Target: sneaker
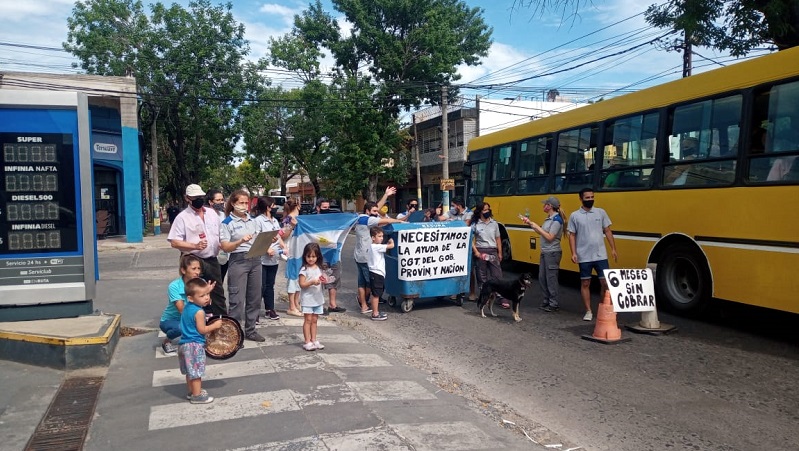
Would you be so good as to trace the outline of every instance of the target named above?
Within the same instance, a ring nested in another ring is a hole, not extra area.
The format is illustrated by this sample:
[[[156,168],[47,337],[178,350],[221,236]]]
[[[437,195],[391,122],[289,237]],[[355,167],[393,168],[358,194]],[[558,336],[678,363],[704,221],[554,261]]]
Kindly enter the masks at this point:
[[[308,342],[303,345],[303,349],[307,351],[313,351],[317,349],[316,345],[312,342]]]
[[[330,307],[329,312],[337,313],[341,313],[346,312],[346,308],[345,308],[337,306],[335,307]]]
[[[257,319],[256,320],[255,325],[257,326],[261,324],[260,321],[260,317]]]
[[[591,311],[587,311],[584,316],[583,319],[583,321],[592,321],[593,317],[593,315]]]
[[[328,316],[330,312],[331,311],[327,308],[324,308],[323,311],[322,316]]]
[[[245,337],[248,341],[249,340],[257,342],[265,342],[265,338],[258,333],[257,332],[253,332]]]
[[[176,345],[174,345],[171,341],[167,341],[163,343],[162,344],[162,348],[165,354],[168,355],[174,355],[176,354],[178,349]]]
[[[375,316],[371,316],[371,319],[374,321],[383,321],[387,320],[387,314],[383,312],[382,312]]]
[[[367,310],[361,310],[361,313],[364,314],[368,314],[372,313],[372,309],[370,308],[365,309]]]
[[[268,310],[266,313],[270,320],[279,320],[280,318],[280,316],[273,310]]]
[[[209,396],[207,392],[201,392],[199,395],[190,397],[190,403],[195,404],[206,404],[210,403],[214,401],[213,397]]]
[[[317,340],[318,341],[314,341],[313,344],[317,350],[321,350],[325,348],[326,347],[322,344]]]
[[[200,393],[202,395],[208,395],[207,391],[204,389],[202,389]],[[190,394],[192,393],[187,393],[186,398],[187,400],[191,400],[192,395]]]

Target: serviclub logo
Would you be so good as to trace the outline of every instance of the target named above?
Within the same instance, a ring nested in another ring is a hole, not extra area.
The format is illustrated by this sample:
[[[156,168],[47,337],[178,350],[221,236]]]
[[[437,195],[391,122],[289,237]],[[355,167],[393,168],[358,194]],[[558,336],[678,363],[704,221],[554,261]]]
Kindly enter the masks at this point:
[[[118,150],[117,146],[115,144],[103,143],[94,143],[94,151],[100,153],[112,154],[116,154]]]

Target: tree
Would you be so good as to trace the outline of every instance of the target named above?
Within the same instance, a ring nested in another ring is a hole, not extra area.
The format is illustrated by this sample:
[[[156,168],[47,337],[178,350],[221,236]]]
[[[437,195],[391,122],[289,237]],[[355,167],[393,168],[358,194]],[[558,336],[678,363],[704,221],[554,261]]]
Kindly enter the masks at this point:
[[[290,37],[273,46],[272,54],[285,62],[283,67],[289,67],[289,59],[299,54],[307,59],[293,65],[294,69],[313,76],[312,66],[305,63],[309,57],[320,58],[322,49],[329,49],[336,61],[335,81],[331,85],[339,100],[333,104],[337,109],[338,126],[330,135],[329,148],[333,148],[328,163],[336,167],[334,189],[346,198],[350,192],[366,191],[366,198],[376,198],[378,176],[402,182],[407,173],[408,158],[403,158],[400,144],[402,140],[397,119],[401,111],[421,106],[425,102],[437,103],[441,86],[458,79],[457,66],[461,64],[476,65],[481,57],[486,55],[491,43],[491,29],[482,21],[480,8],[469,8],[461,0],[333,0],[334,6],[352,26],[351,35],[343,36],[337,23],[318,0],[296,18]]]
[[[211,6],[208,0],[191,1],[186,9],[174,3],[169,9],[160,3],[152,4],[150,17],[144,13],[141,2],[129,0],[96,0],[76,3],[68,22],[69,33],[64,48],[79,58],[81,68],[90,74],[123,76],[132,75],[136,77],[143,104],[140,115],[142,125],[157,121],[157,132],[164,140],[174,159],[172,184],[182,187],[203,179],[210,169],[232,161],[235,147],[240,135],[239,110],[248,94],[260,80],[257,74],[258,66],[242,62],[249,50],[242,25],[236,22],[230,12],[232,5]],[[144,127],[145,135],[149,135],[151,127]]]
[[[664,4],[650,6],[645,13],[647,22],[659,28],[668,28],[685,33],[691,44],[710,47],[729,52],[735,56],[742,56],[763,45],[773,45],[782,50],[799,45],[799,3],[795,0],[669,0]],[[537,12],[544,13],[547,9],[562,10],[563,15],[573,19],[579,16],[580,9],[590,4],[590,0],[556,0],[552,2],[545,0],[514,0],[513,7],[532,7]]]

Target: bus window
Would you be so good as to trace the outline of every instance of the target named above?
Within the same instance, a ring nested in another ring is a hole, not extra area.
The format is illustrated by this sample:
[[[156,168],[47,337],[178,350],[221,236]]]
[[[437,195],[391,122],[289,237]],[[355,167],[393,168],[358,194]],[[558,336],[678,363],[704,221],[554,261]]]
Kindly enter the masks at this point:
[[[608,124],[606,128],[603,155],[601,163],[600,184],[601,188],[616,189],[630,189],[650,187],[650,176],[654,168],[659,116],[656,112],[617,120]]]
[[[551,137],[539,137],[521,142],[519,146],[519,177],[517,193],[535,193],[546,192],[549,173],[550,173]]]
[[[755,94],[753,117],[754,124],[749,154],[749,165],[747,180],[757,183],[766,182],[799,183],[799,132],[799,81],[775,86]]]
[[[491,175],[489,189],[490,194],[499,195],[514,194],[514,189],[515,168],[514,165],[514,154],[513,150],[515,146],[511,144],[506,144],[493,149],[492,156]]]
[[[663,181],[664,186],[708,186],[729,185],[734,181],[737,146],[742,108],[742,95],[736,95],[728,97],[703,101],[677,107],[671,112],[670,121],[671,130],[668,136],[668,161],[664,164]]]
[[[472,162],[470,166],[470,177],[468,185],[467,205],[475,205],[478,203],[483,201],[483,199],[486,194],[486,177],[487,161],[480,161],[478,162]]]
[[[594,126],[571,130],[563,132],[558,135],[557,156],[555,171],[556,183],[555,190],[561,192],[577,192],[584,187],[593,187],[593,170],[597,145],[598,126]]]

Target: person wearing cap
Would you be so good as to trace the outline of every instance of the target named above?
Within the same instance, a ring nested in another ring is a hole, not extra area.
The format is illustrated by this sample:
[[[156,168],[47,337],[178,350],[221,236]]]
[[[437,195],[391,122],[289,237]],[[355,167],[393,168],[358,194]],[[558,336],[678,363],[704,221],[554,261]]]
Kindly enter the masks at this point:
[[[185,198],[189,205],[186,209],[179,213],[172,224],[167,238],[172,247],[181,251],[181,255],[188,254],[193,254],[202,260],[202,279],[215,282],[211,295],[210,313],[217,315],[227,315],[226,300],[222,283],[221,270],[219,262],[217,258],[220,250],[220,219],[216,211],[206,205],[206,194],[198,184],[192,184],[186,187]]]
[[[603,239],[608,239],[614,261],[618,261],[614,237],[610,228],[611,222],[606,212],[602,209],[594,206],[595,195],[591,188],[583,188],[579,193],[582,207],[570,215],[567,228],[572,261],[578,264],[581,278],[581,295],[586,311],[583,321],[591,321],[593,317],[590,301],[590,282],[593,270],[595,270],[601,284],[600,299],[604,298],[607,284],[602,270],[609,269],[608,253]]]
[[[542,237],[541,254],[540,254],[538,279],[544,298],[540,308],[546,312],[556,312],[559,308],[558,300],[559,292],[558,272],[562,256],[561,243],[560,243],[564,228],[565,219],[560,211],[560,202],[557,197],[551,196],[543,201],[543,212],[548,215],[540,226],[525,216],[519,216],[523,221]]]

